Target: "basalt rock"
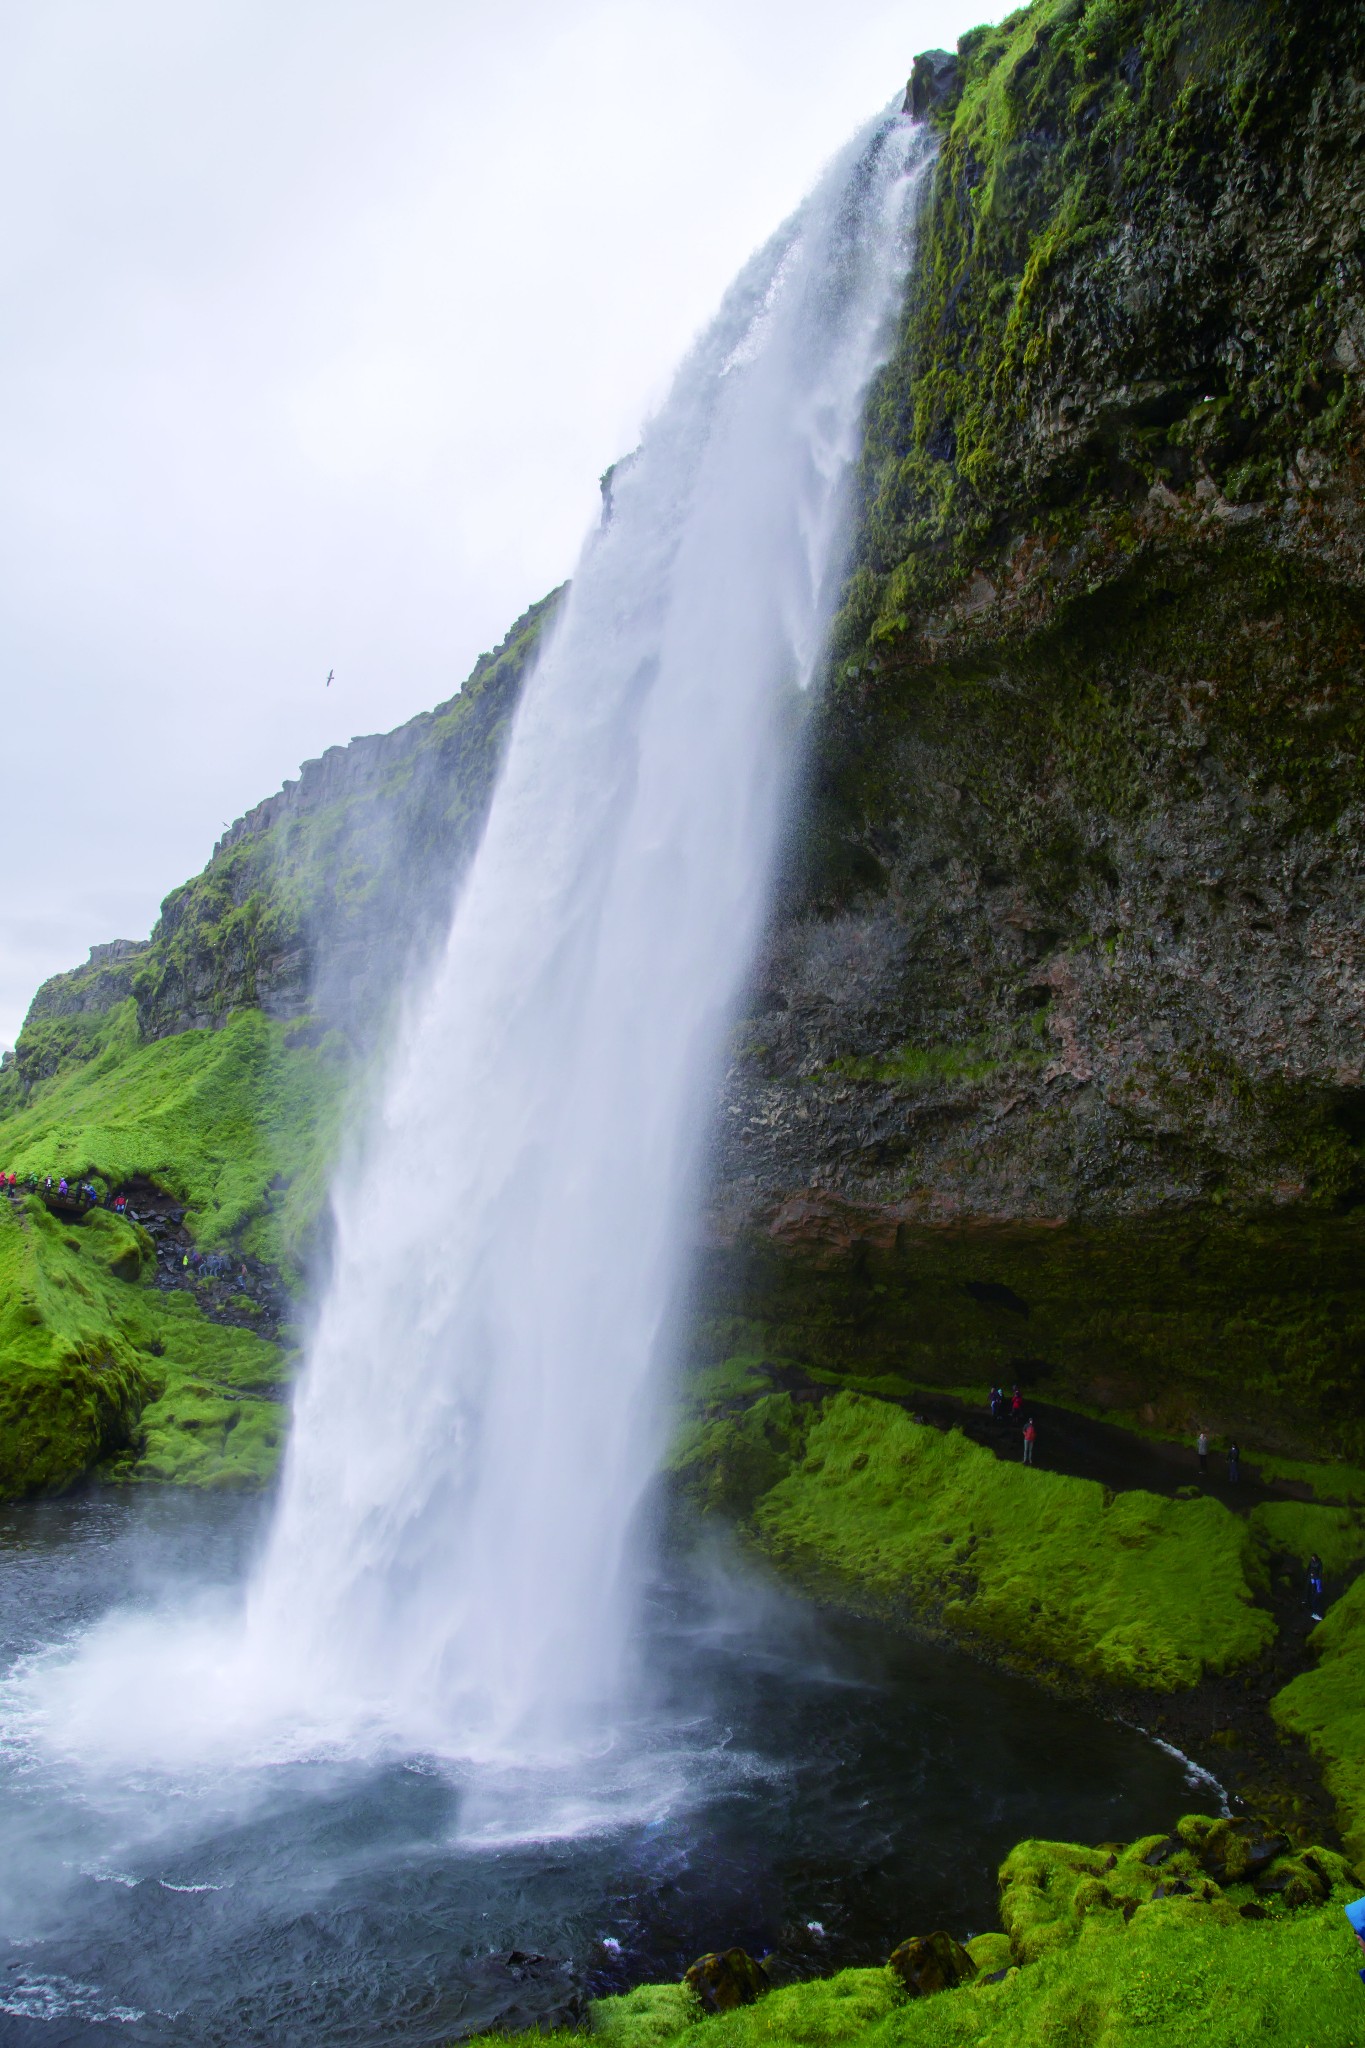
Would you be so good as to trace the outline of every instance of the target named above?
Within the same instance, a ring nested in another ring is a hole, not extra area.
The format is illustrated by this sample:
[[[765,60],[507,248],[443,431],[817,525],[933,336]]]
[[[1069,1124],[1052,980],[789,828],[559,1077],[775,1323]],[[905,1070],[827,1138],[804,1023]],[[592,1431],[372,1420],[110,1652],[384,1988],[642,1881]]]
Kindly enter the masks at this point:
[[[936,1992],[955,1988],[976,1975],[976,1965],[964,1947],[946,1932],[939,1930],[926,1937],[914,1937],[898,1946],[888,1960],[888,1966],[912,1996],[926,1996]]]
[[[768,1977],[762,1965],[741,1948],[732,1948],[722,1952],[708,1952],[694,1962],[683,1975],[683,1984],[704,2012],[709,2014],[729,2011],[755,2002],[770,1990]]]
[[[1350,1269],[1365,1187],[1365,464],[1365,13],[1341,0],[1313,9],[1118,0],[1108,9],[1032,9],[964,38],[944,93],[918,102],[942,132],[904,327],[869,409],[860,540],[810,754],[805,813],[726,1078],[714,1169],[708,1309],[750,1348],[782,1354],[796,1326],[843,1320],[851,1353],[912,1354],[919,1377],[1001,1374],[1029,1364],[1098,1405],[1161,1409],[1189,1381],[1294,1433],[1365,1439],[1365,1299],[1336,1301],[1344,1341],[1295,1338],[1315,1317],[1308,1271]],[[1278,1277],[1253,1360],[1219,1358],[1217,1338],[1171,1324],[1220,1261],[1221,1331],[1240,1311],[1238,1238]],[[1088,1334],[987,1327],[965,1283],[1001,1280],[1028,1301],[1025,1270],[1091,1304]],[[1165,1223],[1182,1237],[1191,1269],[1155,1283],[1149,1255]],[[913,1296],[915,1274],[931,1275],[939,1337],[929,1357]]]

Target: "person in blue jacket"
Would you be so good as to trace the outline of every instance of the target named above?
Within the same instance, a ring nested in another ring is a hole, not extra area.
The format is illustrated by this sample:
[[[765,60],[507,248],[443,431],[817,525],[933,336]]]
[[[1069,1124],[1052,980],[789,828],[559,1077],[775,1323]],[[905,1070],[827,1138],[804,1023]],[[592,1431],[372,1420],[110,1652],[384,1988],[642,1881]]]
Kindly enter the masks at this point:
[[[1362,1951],[1365,1952],[1365,1896],[1347,1905],[1344,1910]],[[1361,1981],[1365,1985],[1365,1967],[1360,1972]]]

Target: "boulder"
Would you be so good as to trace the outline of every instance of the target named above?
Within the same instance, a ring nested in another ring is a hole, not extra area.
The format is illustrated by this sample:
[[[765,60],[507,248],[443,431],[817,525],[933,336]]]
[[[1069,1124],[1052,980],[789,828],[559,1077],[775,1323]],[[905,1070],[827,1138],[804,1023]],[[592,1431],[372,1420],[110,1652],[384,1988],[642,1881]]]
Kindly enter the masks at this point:
[[[957,88],[959,77],[959,60],[955,54],[941,50],[932,50],[915,57],[902,111],[921,121],[933,109],[948,100]]]
[[[683,1983],[705,2013],[712,2014],[754,2003],[770,1989],[769,1981],[763,1966],[742,1949],[736,1947],[722,1952],[708,1952],[694,1962],[684,1974]]]
[[[1193,1815],[1180,1823],[1180,1834],[1204,1870],[1221,1885],[1253,1880],[1289,1850],[1290,1844],[1283,1834],[1270,1832],[1254,1820],[1242,1817],[1210,1821]]]
[[[888,1960],[888,1966],[912,1996],[921,1996],[953,1988],[976,1975],[976,1965],[964,1947],[946,1932],[939,1930],[926,1937],[913,1937],[897,1947]]]

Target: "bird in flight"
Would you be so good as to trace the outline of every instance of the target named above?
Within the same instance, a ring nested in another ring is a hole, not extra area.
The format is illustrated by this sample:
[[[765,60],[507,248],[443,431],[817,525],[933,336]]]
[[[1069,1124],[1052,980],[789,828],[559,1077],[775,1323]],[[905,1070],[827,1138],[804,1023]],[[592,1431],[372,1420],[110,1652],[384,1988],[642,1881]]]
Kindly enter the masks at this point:
[[[334,669],[330,669],[326,682],[325,687],[329,687],[334,677]]]

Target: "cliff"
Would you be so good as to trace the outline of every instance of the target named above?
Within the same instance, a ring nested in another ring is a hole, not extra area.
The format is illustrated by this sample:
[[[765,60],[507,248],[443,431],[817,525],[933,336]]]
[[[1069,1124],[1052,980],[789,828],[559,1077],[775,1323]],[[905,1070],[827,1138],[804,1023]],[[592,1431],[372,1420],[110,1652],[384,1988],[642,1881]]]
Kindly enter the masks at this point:
[[[358,1049],[372,1047],[408,962],[442,932],[452,894],[481,830],[508,721],[533,650],[557,603],[557,591],[525,612],[495,651],[482,657],[457,695],[389,734],[360,738],[304,764],[298,777],[231,825],[202,874],[170,893],[149,941],[95,946],[86,967],[50,979],[36,994],[15,1048],[12,1087],[29,1088],[95,1048],[101,1017],[132,995],[141,1042],[222,1025],[234,1011],[255,1007],[271,1018],[341,1028]]]
[[[1043,3],[917,67],[910,91],[943,136],[906,321],[868,419],[860,540],[812,755],[807,819],[728,1079],[716,1174],[712,1305],[722,1317],[758,1317],[748,1340],[827,1366],[879,1351],[920,1368],[1051,1379],[1107,1403],[1160,1408],[1179,1427],[1199,1400],[1272,1431],[1359,1421],[1365,1315],[1358,1284],[1365,1119],[1361,744],[1365,707],[1361,429],[1365,338],[1365,20],[1354,6]]]

